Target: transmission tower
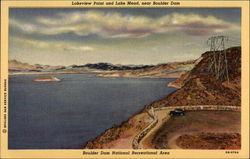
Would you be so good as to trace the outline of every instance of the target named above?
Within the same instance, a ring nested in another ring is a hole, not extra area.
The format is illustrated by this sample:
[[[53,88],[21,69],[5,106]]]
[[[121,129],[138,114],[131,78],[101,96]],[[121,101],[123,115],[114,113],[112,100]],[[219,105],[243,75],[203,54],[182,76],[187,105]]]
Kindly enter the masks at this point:
[[[210,37],[207,41],[207,43],[210,47],[210,52],[212,52],[213,53],[209,55],[209,62],[208,71],[213,74],[216,78],[217,79],[223,81],[228,81],[229,83],[228,63],[227,58],[227,53],[225,49],[225,43],[227,43],[229,39],[228,37],[224,36],[212,36],[214,37]]]

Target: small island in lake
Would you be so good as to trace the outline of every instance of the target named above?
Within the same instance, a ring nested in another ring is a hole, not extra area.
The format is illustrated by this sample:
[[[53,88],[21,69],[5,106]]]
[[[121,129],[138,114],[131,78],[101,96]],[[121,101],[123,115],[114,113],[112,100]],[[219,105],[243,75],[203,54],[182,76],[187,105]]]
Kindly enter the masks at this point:
[[[61,80],[57,78],[52,76],[44,76],[42,77],[38,77],[34,79],[34,81],[41,82],[56,82]]]

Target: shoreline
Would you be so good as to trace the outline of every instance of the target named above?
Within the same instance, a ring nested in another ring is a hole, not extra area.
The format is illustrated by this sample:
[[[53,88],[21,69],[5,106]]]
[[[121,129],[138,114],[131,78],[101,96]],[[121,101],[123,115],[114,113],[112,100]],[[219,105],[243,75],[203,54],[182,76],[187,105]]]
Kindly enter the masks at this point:
[[[45,75],[62,74],[96,74],[95,77],[105,78],[118,79],[137,79],[135,78],[140,79],[175,79],[175,80],[169,83],[169,84],[177,80],[180,77],[175,77],[169,76],[161,77],[143,76],[145,77],[140,76],[136,77],[137,76],[129,76],[125,77],[121,76],[116,77],[108,76],[101,76],[103,72],[33,72],[35,73],[31,72],[33,73],[9,73],[8,76],[12,76],[27,75]],[[173,85],[168,85],[166,86],[171,87],[180,88],[180,87]]]

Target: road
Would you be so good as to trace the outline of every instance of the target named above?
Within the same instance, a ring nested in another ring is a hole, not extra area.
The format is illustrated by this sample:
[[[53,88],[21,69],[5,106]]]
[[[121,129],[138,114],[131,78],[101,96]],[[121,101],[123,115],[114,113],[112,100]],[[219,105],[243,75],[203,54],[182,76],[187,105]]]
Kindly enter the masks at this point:
[[[150,109],[148,113],[151,118],[153,119],[152,123],[150,123],[148,127],[147,127],[138,134],[134,139],[133,144],[133,148],[136,149],[154,149],[151,144],[151,141],[154,135],[161,126],[164,123],[171,117],[168,115],[169,111],[176,109],[195,110],[223,110],[240,111],[242,107],[236,106],[214,105],[197,105],[195,106],[172,106],[157,108],[153,109],[155,108]]]
[[[161,111],[156,111],[155,114],[158,119],[158,123],[152,128],[150,132],[148,132],[140,142],[144,149],[154,149],[154,146],[153,148],[151,142],[154,136],[154,135],[164,122],[165,122],[170,118],[168,114],[170,110],[163,110]]]

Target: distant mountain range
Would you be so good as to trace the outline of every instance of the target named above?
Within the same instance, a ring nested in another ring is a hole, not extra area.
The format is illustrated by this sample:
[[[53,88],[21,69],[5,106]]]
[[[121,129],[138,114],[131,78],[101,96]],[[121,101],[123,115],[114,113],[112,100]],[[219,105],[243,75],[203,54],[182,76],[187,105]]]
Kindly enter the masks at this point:
[[[84,68],[95,69],[108,71],[115,70],[132,70],[141,69],[153,67],[155,65],[116,65],[108,63],[96,63],[94,64],[78,65],[73,65],[70,67],[75,68]]]
[[[9,71],[10,73],[15,72],[39,72],[54,71],[64,69],[66,68],[63,66],[55,66],[45,65],[37,64],[33,65],[26,63],[21,62],[16,60],[10,60],[9,63]]]
[[[61,66],[55,66],[36,64],[33,65],[15,60],[9,60],[9,75],[16,74],[42,74],[65,73],[98,73],[98,77],[115,77],[138,78],[176,78],[185,73],[193,68],[195,64],[195,60],[188,61],[182,62],[173,62],[164,64],[152,65],[124,65],[116,64],[116,65],[108,63],[98,63],[81,65]]]
[[[153,65],[116,65],[108,63],[101,63],[89,64],[81,65],[61,66],[54,66],[37,64],[33,65],[26,63],[21,62],[16,60],[10,60],[9,63],[9,72],[63,72],[61,71],[66,72],[82,72],[103,71],[123,70],[132,70],[143,69],[153,67]]]
[[[191,61],[179,62],[173,62],[164,64],[160,64],[150,67],[145,67],[142,69],[129,70],[117,71],[108,72],[102,73],[96,76],[103,77],[118,77],[137,78],[177,78],[181,75],[189,71],[195,66],[195,61],[197,60],[189,60]]]

